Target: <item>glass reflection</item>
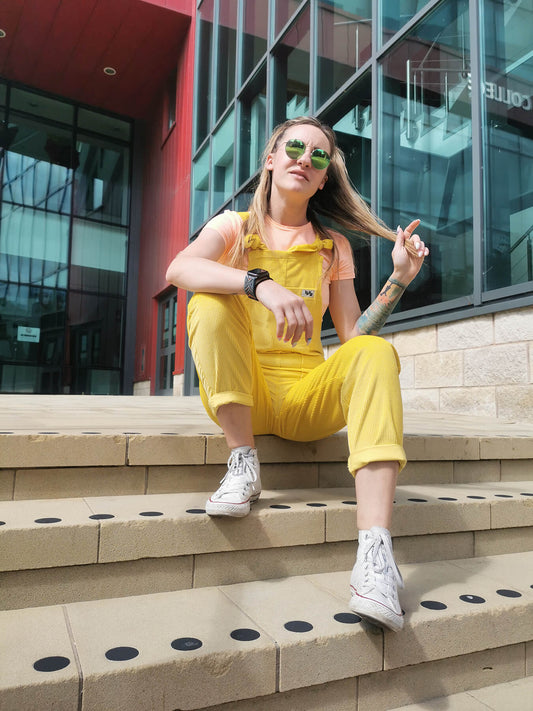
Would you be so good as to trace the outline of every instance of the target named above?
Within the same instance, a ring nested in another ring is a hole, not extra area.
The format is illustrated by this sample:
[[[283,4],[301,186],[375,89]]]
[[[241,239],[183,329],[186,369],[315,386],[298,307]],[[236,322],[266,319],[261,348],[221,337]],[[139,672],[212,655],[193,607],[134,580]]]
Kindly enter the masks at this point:
[[[244,81],[256,66],[265,53],[267,48],[268,18],[269,2],[264,0],[248,0],[244,5],[244,20],[242,41],[243,45],[242,54],[242,80]]]
[[[219,16],[217,50],[218,58],[216,101],[216,120],[220,117],[225,109],[233,99],[235,92],[236,45],[236,33],[238,0],[219,0]]]
[[[201,224],[207,220],[208,215],[209,177],[209,145],[206,145],[199,155],[194,160],[193,170],[192,213],[192,230],[196,230]]]
[[[381,6],[382,10],[383,41],[385,42],[399,30],[427,4],[428,0],[382,0]]]
[[[288,119],[303,115],[307,115],[309,111],[309,79],[310,65],[309,54],[310,32],[310,14],[308,8],[303,13],[291,27],[281,41],[276,51],[275,60],[275,90],[276,98],[274,109],[277,114],[276,119],[278,123]]]
[[[318,9],[318,103],[322,104],[370,57],[372,28],[371,15],[371,0],[337,0],[333,2],[320,2]]]
[[[215,212],[233,193],[233,177],[234,129],[234,111],[231,111],[220,127],[217,130],[213,137],[213,154],[211,208],[211,212]]]
[[[211,108],[211,68],[213,25],[214,5],[213,0],[204,0],[198,12],[198,25],[197,38],[198,46],[196,79],[197,83],[196,94],[197,98],[196,123],[196,144],[199,145],[206,137],[211,124],[210,120]]]
[[[458,0],[443,5],[415,28],[387,57],[383,64],[383,111],[382,115],[383,141],[381,160],[380,214],[389,225],[406,224],[417,217],[423,220],[419,229],[430,249],[431,256],[401,301],[398,310],[447,301],[471,294],[473,289],[472,264],[472,179],[471,156],[471,115],[469,73],[468,3],[464,0]],[[389,245],[379,240],[379,274],[381,283],[389,276],[392,265]]]
[[[294,14],[301,3],[301,0],[276,0],[275,23],[275,34],[278,34]]]
[[[491,0],[485,3],[485,74],[482,88],[484,97],[486,144],[485,239],[484,289],[491,290],[533,281],[533,145],[533,54],[531,48],[531,29],[533,21],[533,4],[519,3],[512,6]]]
[[[259,167],[259,162],[266,140],[266,71],[262,70],[257,77],[247,89],[241,100],[241,112],[239,150],[239,183],[241,184],[249,178]]]

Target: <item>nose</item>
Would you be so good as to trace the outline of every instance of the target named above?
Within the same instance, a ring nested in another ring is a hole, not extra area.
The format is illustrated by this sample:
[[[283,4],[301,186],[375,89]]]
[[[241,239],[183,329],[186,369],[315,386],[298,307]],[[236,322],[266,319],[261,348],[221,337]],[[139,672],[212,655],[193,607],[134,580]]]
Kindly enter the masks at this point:
[[[307,145],[305,151],[299,159],[298,157],[297,163],[303,166],[307,166],[311,165],[311,148]]]

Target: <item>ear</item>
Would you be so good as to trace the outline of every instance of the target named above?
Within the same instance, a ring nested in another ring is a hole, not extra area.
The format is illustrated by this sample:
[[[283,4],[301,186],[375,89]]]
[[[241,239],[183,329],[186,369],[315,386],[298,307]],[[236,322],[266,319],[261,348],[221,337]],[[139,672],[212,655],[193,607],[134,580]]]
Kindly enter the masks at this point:
[[[328,179],[328,177],[329,176],[325,175],[323,180],[319,186],[319,188],[317,189],[321,190],[323,189]]]
[[[265,165],[266,169],[271,171],[273,168],[273,155],[269,153],[266,159]]]

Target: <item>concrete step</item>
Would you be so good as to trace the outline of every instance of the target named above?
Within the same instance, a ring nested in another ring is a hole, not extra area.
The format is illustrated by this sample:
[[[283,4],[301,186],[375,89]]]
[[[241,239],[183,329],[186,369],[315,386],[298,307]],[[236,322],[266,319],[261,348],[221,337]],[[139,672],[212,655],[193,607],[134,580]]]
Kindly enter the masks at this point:
[[[0,500],[191,492],[212,489],[224,473],[228,452],[222,435],[177,430],[138,433],[86,431],[80,432],[43,430],[28,432],[0,431]],[[406,484],[437,483],[457,483],[475,481],[533,480],[533,436],[507,436],[406,434],[405,447],[409,461],[400,481]],[[264,486],[271,489],[346,486],[352,481],[346,466],[348,454],[346,431],[320,441],[304,443],[290,442],[271,436],[257,437]]]
[[[361,711],[384,711],[403,705],[523,677],[533,665],[533,552],[402,566],[406,587],[401,597],[406,623],[403,631],[395,634],[365,627],[347,607],[349,571],[124,598],[0,612],[0,709],[7,711],[54,708],[58,711],[102,711],[130,711],[216,708],[251,709],[250,702],[240,700],[253,699],[254,709],[357,709]],[[329,699],[324,705],[304,705],[310,693],[316,698]]]
[[[525,678],[494,685],[449,696],[428,700],[420,704],[411,704],[394,709],[390,711],[440,711],[444,708],[448,711],[525,711],[533,707],[533,675]]]
[[[353,487],[282,490],[265,490],[249,516],[241,520],[208,517],[204,509],[207,493],[10,501],[0,502],[0,580],[2,609],[58,603],[233,583],[291,575],[343,570],[353,564],[357,531],[357,507]],[[533,550],[533,482],[507,482],[398,486],[396,493],[392,531],[398,562],[419,562]]]

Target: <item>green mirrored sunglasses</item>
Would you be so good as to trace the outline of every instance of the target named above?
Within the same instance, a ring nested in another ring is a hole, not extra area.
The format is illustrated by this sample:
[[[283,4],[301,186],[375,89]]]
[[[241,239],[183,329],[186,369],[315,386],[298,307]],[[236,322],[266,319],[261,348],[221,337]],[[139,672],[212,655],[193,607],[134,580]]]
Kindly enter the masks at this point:
[[[306,146],[305,142],[296,138],[285,141],[285,151],[288,157],[293,160],[299,159],[306,152]],[[311,153],[311,163],[314,168],[321,170],[327,168],[331,160],[330,155],[325,150],[318,148],[314,148]]]

